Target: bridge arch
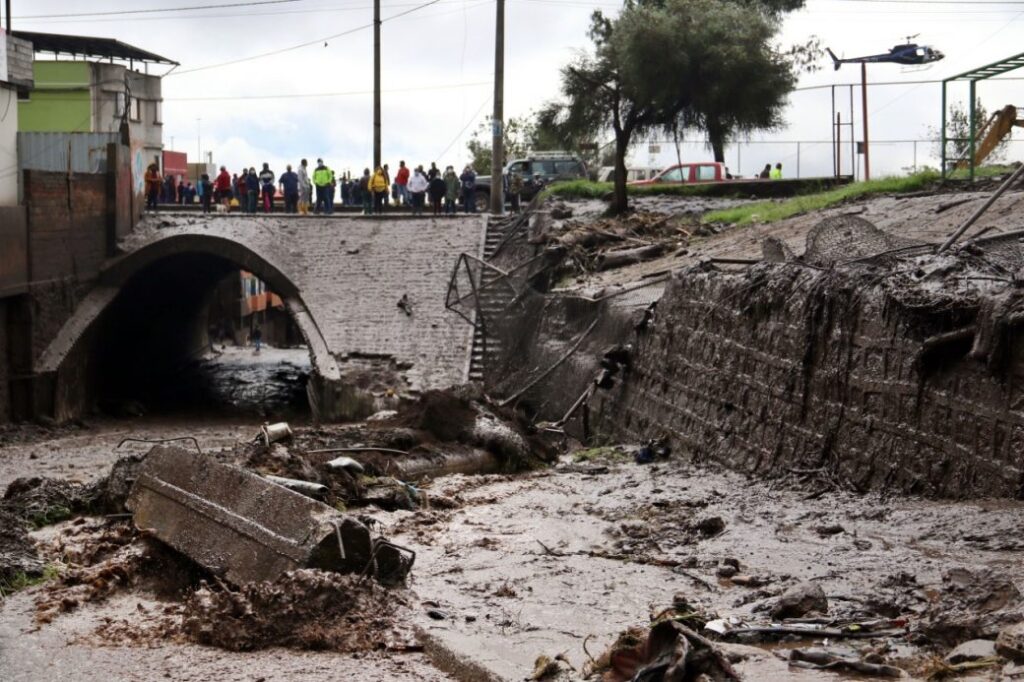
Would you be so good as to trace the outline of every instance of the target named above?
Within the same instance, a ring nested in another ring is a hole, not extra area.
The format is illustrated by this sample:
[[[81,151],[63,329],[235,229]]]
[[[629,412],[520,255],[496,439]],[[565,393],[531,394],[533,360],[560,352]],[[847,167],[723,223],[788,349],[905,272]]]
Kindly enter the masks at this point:
[[[80,416],[92,408],[98,389],[115,363],[124,363],[126,372],[137,371],[149,361],[157,367],[180,361],[208,346],[205,312],[210,293],[224,276],[239,269],[248,270],[264,281],[281,299],[309,349],[312,371],[307,388],[310,409],[315,419],[335,418],[341,398],[341,373],[322,332],[292,278],[271,259],[239,241],[213,234],[177,233],[164,236],[107,263],[97,281],[34,364],[33,402],[35,412],[62,421]]]

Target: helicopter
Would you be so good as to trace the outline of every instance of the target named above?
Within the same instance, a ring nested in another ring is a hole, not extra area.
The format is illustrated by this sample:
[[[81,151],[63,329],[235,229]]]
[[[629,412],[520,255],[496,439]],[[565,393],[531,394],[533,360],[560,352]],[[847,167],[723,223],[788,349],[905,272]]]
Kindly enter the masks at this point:
[[[911,42],[917,35],[907,36],[907,43],[892,47],[888,53],[845,59],[838,58],[830,48],[825,48],[832,59],[836,71],[845,63],[879,63],[883,62],[896,63],[908,66],[922,65],[941,60],[945,55],[940,51],[928,46],[920,45]]]

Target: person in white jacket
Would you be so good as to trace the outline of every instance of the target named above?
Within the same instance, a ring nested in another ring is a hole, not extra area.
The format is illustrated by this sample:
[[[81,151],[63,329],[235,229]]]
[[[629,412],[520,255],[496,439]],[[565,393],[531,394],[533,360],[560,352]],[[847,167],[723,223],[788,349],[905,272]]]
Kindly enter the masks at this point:
[[[299,181],[299,191],[298,212],[303,215],[308,214],[312,198],[312,186],[308,170],[308,160],[302,159],[297,173]]]
[[[417,216],[422,215],[425,201],[425,194],[428,188],[429,183],[424,173],[422,166],[418,166],[415,170],[413,175],[408,182],[407,189],[411,196],[413,215]]]

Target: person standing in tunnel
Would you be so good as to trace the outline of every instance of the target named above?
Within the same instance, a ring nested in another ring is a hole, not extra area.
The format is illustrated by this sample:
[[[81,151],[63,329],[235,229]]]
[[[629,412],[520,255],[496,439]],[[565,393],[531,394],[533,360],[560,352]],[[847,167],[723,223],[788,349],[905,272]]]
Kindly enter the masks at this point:
[[[262,339],[262,333],[261,328],[258,323],[254,327],[251,333],[251,339],[255,348],[254,353],[259,354],[261,349]]]

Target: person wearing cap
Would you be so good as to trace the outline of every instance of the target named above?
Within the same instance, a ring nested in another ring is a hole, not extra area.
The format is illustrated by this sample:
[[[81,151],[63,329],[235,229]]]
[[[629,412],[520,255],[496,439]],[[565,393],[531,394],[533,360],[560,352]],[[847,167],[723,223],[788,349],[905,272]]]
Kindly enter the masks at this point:
[[[313,175],[313,183],[316,189],[316,201],[314,213],[320,213],[322,206],[325,212],[327,208],[328,192],[330,187],[332,176],[331,170],[325,165],[322,159],[318,159],[316,168]]]

